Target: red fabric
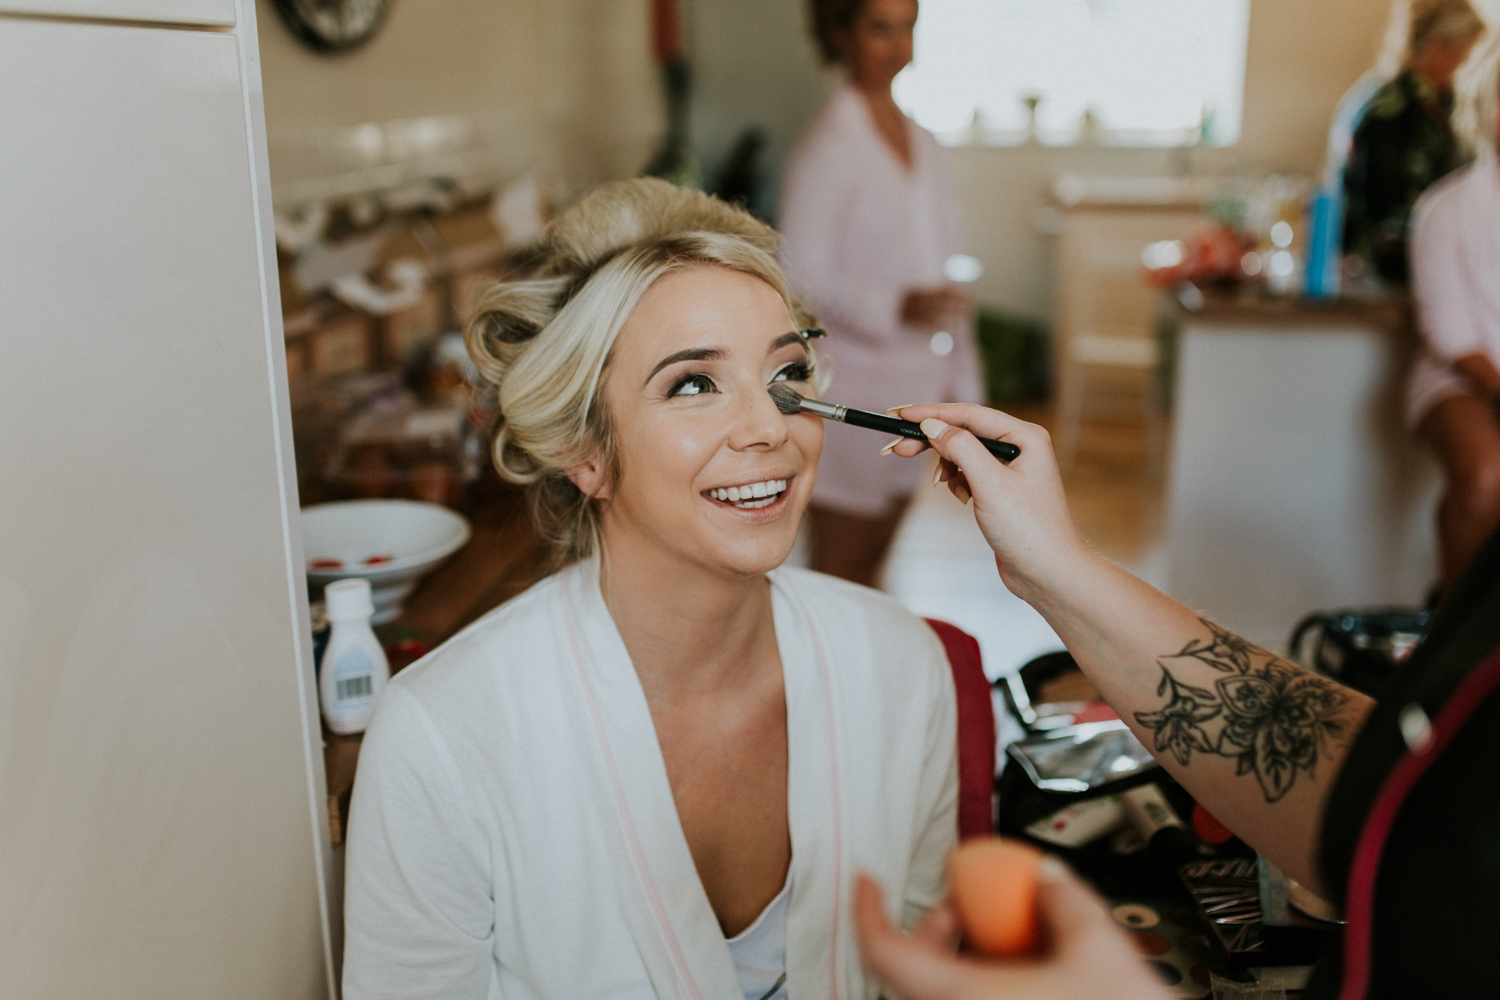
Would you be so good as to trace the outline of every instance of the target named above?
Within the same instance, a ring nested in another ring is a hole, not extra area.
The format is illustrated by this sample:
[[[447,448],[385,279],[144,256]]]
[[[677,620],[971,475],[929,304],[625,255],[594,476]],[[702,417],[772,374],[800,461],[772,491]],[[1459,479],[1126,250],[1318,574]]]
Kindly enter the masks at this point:
[[[657,62],[662,65],[670,65],[683,59],[684,52],[681,11],[678,0],[653,0],[651,13],[652,29],[653,53]]]
[[[1073,715],[1073,724],[1077,724],[1118,719],[1117,713],[1106,703],[1102,701],[1095,701],[1085,705],[1083,709]]]
[[[1345,903],[1344,966],[1340,1000],[1363,1000],[1370,984],[1373,937],[1373,914],[1377,877],[1387,839],[1408,794],[1466,723],[1470,716],[1500,685],[1500,651],[1496,651],[1463,682],[1442,707],[1432,724],[1433,741],[1420,752],[1408,749],[1382,785],[1359,838],[1351,868]]]
[[[993,792],[996,756],[996,728],[990,684],[984,673],[979,645],[974,638],[951,624],[937,620],[926,619],[944,645],[953,673],[957,697],[958,761],[959,778],[958,809],[959,839],[993,834]]]

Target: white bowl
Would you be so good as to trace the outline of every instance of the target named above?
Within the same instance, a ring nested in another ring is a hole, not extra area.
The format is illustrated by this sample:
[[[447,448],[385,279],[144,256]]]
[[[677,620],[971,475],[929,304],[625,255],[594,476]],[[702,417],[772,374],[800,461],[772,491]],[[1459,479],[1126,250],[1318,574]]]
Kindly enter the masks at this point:
[[[370,581],[375,609],[372,624],[384,624],[399,616],[402,603],[420,578],[468,542],[471,532],[468,520],[443,506],[410,500],[376,499],[319,504],[302,509],[303,542],[309,583],[316,588],[341,579],[362,578]]]

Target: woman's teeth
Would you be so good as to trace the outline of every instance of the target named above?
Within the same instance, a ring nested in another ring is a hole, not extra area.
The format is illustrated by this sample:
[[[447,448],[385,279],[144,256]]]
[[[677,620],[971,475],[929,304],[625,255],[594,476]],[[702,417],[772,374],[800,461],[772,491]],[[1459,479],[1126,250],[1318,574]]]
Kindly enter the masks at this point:
[[[787,480],[773,480],[755,483],[737,487],[721,488],[708,491],[710,496],[742,509],[754,509],[766,507],[773,503],[787,487]]]

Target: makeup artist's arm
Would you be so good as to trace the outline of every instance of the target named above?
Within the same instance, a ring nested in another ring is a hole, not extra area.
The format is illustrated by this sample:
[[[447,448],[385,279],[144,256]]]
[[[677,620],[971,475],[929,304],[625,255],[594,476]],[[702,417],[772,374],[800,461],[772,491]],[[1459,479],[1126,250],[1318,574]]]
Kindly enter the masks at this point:
[[[1071,518],[1047,431],[986,407],[949,404],[906,407],[900,416],[919,421],[946,464],[943,474],[961,500],[972,492],[976,516],[1007,587],[1042,613],[1103,697],[1167,769],[1212,814],[1288,874],[1316,892],[1321,886],[1316,858],[1324,804],[1354,737],[1374,705],[1371,699],[1263,651],[1209,621],[1090,550]],[[1021,455],[1007,466],[997,461],[975,440],[974,434],[1018,443]],[[925,445],[911,440],[896,448],[898,454],[914,455]]]

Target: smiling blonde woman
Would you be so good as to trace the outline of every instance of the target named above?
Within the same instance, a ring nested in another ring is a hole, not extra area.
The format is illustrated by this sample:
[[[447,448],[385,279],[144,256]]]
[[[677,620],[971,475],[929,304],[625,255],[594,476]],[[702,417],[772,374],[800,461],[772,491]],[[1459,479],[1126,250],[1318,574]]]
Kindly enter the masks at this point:
[[[774,233],[744,213],[702,195],[646,179],[605,186],[555,221],[533,277],[496,286],[479,301],[466,333],[475,365],[496,388],[501,414],[493,452],[500,475],[523,486],[566,567],[392,679],[365,740],[350,822],[344,996],[414,998],[787,997],[875,998],[853,945],[848,908],[853,871],[866,869],[894,888],[907,925],[942,896],[942,863],[956,836],[956,725],[953,683],[941,645],[929,627],[874,591],[805,571],[778,568],[790,552],[815,479],[824,430],[816,417],[780,415],[766,389],[781,381],[812,394],[821,383],[806,316],[776,266]]]

